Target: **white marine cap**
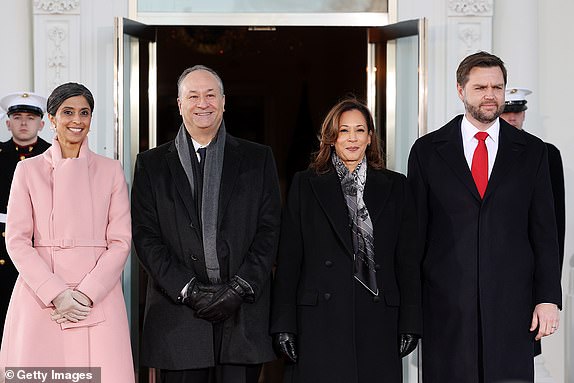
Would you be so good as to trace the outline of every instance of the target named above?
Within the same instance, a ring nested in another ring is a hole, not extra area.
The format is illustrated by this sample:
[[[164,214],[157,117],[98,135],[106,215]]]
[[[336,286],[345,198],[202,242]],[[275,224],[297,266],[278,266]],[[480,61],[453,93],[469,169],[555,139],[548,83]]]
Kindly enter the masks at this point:
[[[32,113],[42,117],[46,110],[46,98],[37,94],[30,92],[17,92],[4,96],[0,101],[0,106],[6,113],[9,117],[12,113],[23,112]]]
[[[504,113],[513,112],[519,112],[527,110],[527,103],[526,96],[532,93],[532,91],[528,89],[524,88],[519,88],[507,87],[505,93],[505,106]]]

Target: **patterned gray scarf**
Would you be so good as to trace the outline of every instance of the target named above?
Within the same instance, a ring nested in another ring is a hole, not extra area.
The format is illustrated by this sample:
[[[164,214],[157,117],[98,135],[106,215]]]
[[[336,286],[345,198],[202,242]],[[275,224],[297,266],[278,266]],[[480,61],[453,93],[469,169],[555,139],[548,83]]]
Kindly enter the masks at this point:
[[[365,156],[352,173],[347,168],[337,154],[333,151],[332,156],[332,162],[337,172],[348,209],[351,230],[353,243],[354,257],[354,277],[368,290],[374,295],[378,295],[374,255],[374,248],[373,225],[367,208],[363,200],[363,196],[367,173],[367,167],[366,158]]]

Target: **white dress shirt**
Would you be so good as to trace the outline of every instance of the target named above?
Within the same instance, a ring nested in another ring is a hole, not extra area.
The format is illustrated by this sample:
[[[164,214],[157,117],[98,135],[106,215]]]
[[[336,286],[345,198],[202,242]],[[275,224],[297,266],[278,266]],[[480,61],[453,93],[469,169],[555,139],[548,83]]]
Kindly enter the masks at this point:
[[[204,145],[202,145],[200,144],[191,137],[192,142],[194,147],[195,153],[199,163],[200,161],[201,163],[201,158],[199,153],[198,150],[198,149],[203,148],[208,146],[210,144]]]
[[[467,119],[466,115],[462,119],[461,128],[464,153],[469,169],[471,169],[474,152],[478,144],[478,139],[474,137],[476,133],[482,131],[478,129]],[[498,117],[494,122],[485,132],[489,134],[485,142],[488,153],[488,177],[490,177],[496,157],[498,149],[500,125]]]

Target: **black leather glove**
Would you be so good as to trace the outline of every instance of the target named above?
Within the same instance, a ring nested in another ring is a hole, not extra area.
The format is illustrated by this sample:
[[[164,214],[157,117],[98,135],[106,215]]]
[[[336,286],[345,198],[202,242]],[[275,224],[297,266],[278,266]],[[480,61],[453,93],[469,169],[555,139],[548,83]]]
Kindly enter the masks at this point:
[[[233,280],[225,284],[217,285],[220,289],[214,294],[210,303],[196,312],[196,316],[214,323],[223,321],[233,315],[238,309],[243,302],[243,298],[246,294],[245,290],[240,285],[237,281]]]
[[[406,356],[412,352],[416,348],[418,344],[418,340],[420,339],[420,335],[414,334],[404,333],[400,335],[400,357],[402,358]]]
[[[292,333],[281,332],[279,333],[273,334],[273,347],[277,355],[287,361],[292,363],[296,363],[298,357],[296,349],[296,335]]]
[[[212,302],[215,295],[221,288],[223,286],[221,284],[213,285],[205,284],[200,282],[196,280],[193,280],[189,285],[185,297],[182,302],[183,303],[190,307],[195,311],[197,311],[206,307]]]

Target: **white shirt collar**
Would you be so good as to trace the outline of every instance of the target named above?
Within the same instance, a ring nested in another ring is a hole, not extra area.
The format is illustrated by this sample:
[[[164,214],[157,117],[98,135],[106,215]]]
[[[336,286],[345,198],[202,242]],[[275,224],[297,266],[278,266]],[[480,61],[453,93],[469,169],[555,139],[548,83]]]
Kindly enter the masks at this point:
[[[193,139],[194,138],[190,136],[191,139],[194,147],[195,152],[197,152],[198,149],[203,148],[208,146],[210,144],[204,145],[202,145]]]
[[[475,134],[481,131],[472,124],[468,119],[465,114],[461,123],[462,138],[464,142],[470,142],[474,139],[476,141]],[[494,143],[498,144],[499,135],[500,127],[500,122],[498,117],[493,123],[486,131],[489,136],[487,139],[492,139]]]

